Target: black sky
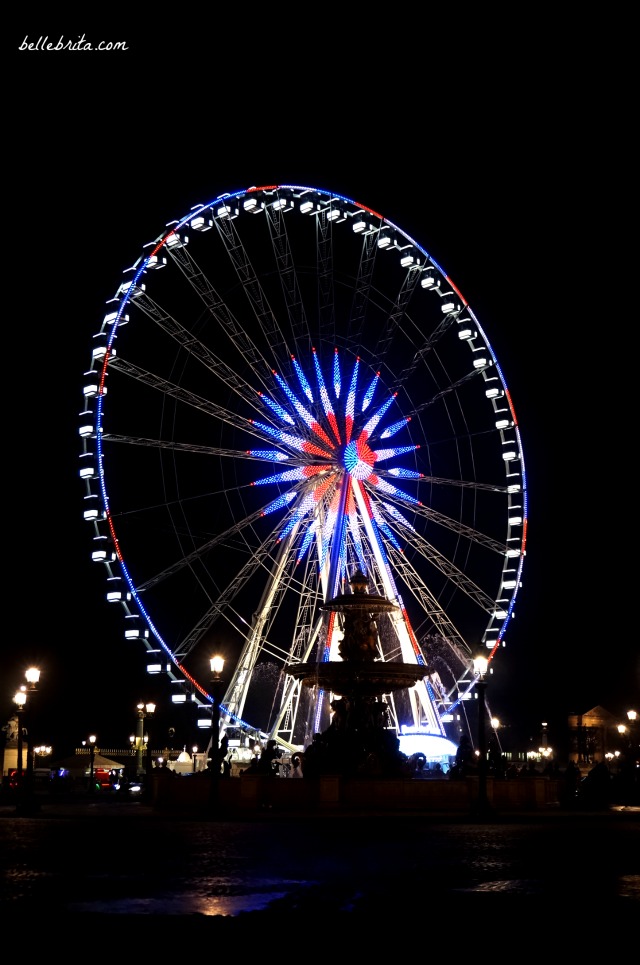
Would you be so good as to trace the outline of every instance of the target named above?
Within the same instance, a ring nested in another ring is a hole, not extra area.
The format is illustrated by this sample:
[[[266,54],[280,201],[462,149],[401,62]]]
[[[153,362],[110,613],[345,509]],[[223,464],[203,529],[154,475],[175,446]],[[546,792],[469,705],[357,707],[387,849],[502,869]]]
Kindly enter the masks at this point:
[[[6,223],[5,384],[7,604],[0,668],[2,717],[6,719],[24,668],[34,662],[43,668],[41,704],[53,739],[76,746],[92,729],[124,743],[144,679],[104,601],[103,581],[91,566],[78,477],[77,419],[91,339],[126,269],[168,222],[220,194],[257,184],[294,182],[335,191],[374,208],[415,238],[449,271],[486,330],[510,385],[521,429],[529,486],[529,544],[517,611],[488,694],[498,716],[517,718],[524,729],[602,704],[619,715],[639,699],[639,670],[635,607],[629,604],[632,433],[626,431],[621,372],[634,309],[629,290],[619,285],[615,273],[626,248],[625,222],[635,182],[628,152],[610,149],[629,100],[623,79],[583,52],[545,36],[533,45],[514,33],[508,45],[488,32],[482,44],[453,32],[431,32],[415,45],[408,24],[381,22],[370,26],[371,37],[345,37],[330,29],[283,43],[284,24],[259,25],[247,36],[232,22],[203,35],[203,23],[164,24],[153,36],[135,35],[124,25],[104,25],[85,37],[129,40],[128,53],[19,51],[25,37],[79,38],[84,25],[26,24],[18,29],[10,57],[14,81],[7,121]],[[595,118],[604,97],[607,117]]]

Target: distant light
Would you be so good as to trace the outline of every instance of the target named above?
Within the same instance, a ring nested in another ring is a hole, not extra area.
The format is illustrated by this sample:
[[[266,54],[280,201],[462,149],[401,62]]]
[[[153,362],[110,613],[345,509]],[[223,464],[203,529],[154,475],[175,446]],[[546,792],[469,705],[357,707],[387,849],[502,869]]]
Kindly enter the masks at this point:
[[[482,677],[486,674],[488,667],[488,662],[487,658],[482,653],[473,658],[474,672]]]
[[[402,753],[410,756],[415,753],[423,753],[427,760],[438,760],[445,758],[454,757],[457,751],[457,746],[446,737],[439,735],[427,734],[419,732],[407,732],[399,734],[399,748]]]

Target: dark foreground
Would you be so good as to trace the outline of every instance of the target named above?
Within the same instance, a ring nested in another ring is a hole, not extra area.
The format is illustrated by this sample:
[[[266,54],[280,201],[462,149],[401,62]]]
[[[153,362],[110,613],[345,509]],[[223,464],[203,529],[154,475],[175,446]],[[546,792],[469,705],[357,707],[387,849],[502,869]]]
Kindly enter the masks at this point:
[[[0,914],[14,939],[30,935],[18,922],[38,923],[37,935],[56,935],[66,945],[71,934],[122,936],[145,940],[147,951],[160,951],[169,931],[175,936],[176,928],[190,942],[209,936],[213,942],[252,943],[263,933],[273,955],[298,938],[329,949],[338,938],[384,954],[385,942],[399,939],[424,950],[453,952],[477,941],[480,934],[493,944],[499,934],[543,935],[558,927],[586,950],[600,927],[612,928],[617,941],[640,922],[640,814],[637,809],[608,809],[593,813],[556,810],[542,813],[450,817],[440,814],[355,814],[283,815],[273,812],[243,820],[177,818],[154,811],[142,803],[82,802],[43,805],[35,816],[18,816],[11,807],[0,810],[0,848],[3,876],[0,888]]]

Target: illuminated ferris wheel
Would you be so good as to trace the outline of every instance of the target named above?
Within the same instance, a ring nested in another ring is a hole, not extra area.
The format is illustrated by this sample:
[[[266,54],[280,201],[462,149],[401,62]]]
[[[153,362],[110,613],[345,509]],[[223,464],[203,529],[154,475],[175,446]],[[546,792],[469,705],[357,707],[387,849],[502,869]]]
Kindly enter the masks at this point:
[[[222,703],[222,725],[298,748],[329,723],[329,695],[286,672],[293,664],[339,660],[340,627],[325,603],[346,590],[355,571],[366,574],[370,591],[394,603],[377,621],[377,660],[424,664],[429,672],[412,689],[387,696],[393,727],[444,736],[452,711],[474,688],[473,657],[482,646],[490,660],[502,645],[521,581],[526,542],[526,479],[519,429],[507,384],[484,330],[460,291],[433,258],[398,226],[361,204],[321,189],[279,184],[221,195],[168,225],[125,274],[93,343],[80,428],[84,516],[91,528],[92,559],[105,568],[107,601],[122,608],[125,641],[146,647],[149,672],[169,675],[174,701],[209,705],[208,658],[222,648],[233,670]]]

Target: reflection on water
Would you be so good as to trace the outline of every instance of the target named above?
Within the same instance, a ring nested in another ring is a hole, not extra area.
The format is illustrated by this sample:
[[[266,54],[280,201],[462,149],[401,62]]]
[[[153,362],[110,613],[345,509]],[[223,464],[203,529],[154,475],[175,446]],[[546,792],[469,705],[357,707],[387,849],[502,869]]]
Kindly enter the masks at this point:
[[[188,893],[184,891],[149,897],[105,898],[67,903],[67,911],[74,912],[121,915],[236,916],[242,913],[265,910],[273,902],[287,897],[293,889],[308,887],[309,883],[276,879],[253,880],[250,885],[245,882],[216,879],[200,883],[196,889]]]

